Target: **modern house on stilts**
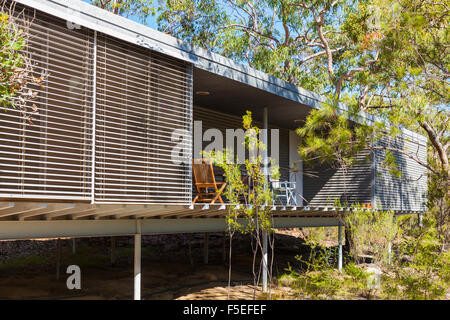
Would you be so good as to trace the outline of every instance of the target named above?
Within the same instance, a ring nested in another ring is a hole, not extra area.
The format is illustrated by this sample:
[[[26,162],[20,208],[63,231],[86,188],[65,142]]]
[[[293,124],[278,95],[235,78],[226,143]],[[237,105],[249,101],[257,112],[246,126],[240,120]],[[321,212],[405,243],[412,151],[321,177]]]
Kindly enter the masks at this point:
[[[31,21],[29,42],[27,50],[38,71],[47,69],[48,79],[44,87],[37,88],[39,113],[31,124],[24,122],[19,110],[9,109],[0,111],[0,239],[17,239],[135,235],[135,298],[140,298],[140,236],[148,234],[225,231],[226,227],[225,216],[229,204],[192,203],[195,195],[192,160],[201,156],[197,153],[211,142],[204,134],[209,128],[226,134],[226,130],[241,128],[241,116],[249,109],[262,128],[278,129],[273,137],[277,142],[282,179],[295,183],[296,203],[275,204],[272,211],[276,228],[327,226],[340,226],[336,213],[348,209],[335,207],[334,200],[342,197],[342,184],[345,177],[350,201],[365,204],[374,209],[391,209],[399,213],[419,213],[423,211],[427,185],[425,169],[400,153],[396,155],[399,167],[406,179],[394,178],[382,165],[382,153],[361,155],[370,158],[351,168],[347,175],[331,167],[305,168],[297,152],[299,138],[295,131],[299,120],[305,119],[309,112],[320,105],[322,97],[216,54],[189,45],[172,37],[78,0],[17,0],[16,11],[24,10],[25,17]],[[427,138],[404,129],[401,137],[395,141],[385,141],[405,150],[415,150],[426,163]],[[180,145],[184,150],[175,162],[173,151]],[[193,143],[196,134],[204,144],[196,147]],[[315,171],[315,177],[302,175],[308,169]]]

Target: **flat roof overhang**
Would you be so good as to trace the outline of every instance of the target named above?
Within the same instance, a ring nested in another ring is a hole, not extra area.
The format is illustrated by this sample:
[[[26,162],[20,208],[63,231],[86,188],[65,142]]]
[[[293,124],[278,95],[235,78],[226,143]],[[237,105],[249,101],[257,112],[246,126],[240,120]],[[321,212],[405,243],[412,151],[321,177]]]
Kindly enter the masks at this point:
[[[274,125],[284,128],[294,130],[300,126],[299,120],[305,120],[307,116],[313,108],[307,105],[255,87],[196,67],[194,67],[193,75],[193,102],[194,106],[199,106],[238,116],[244,115],[246,110],[251,111],[254,119],[261,122],[263,121],[263,109],[267,106],[269,114],[269,122]],[[208,94],[199,94],[199,92],[207,92]]]

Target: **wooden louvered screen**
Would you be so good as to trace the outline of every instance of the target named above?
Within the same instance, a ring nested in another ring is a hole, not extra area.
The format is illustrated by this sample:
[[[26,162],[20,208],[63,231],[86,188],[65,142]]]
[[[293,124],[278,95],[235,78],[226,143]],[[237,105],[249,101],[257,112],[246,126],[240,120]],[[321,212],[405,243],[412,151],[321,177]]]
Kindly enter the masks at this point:
[[[0,112],[0,198],[21,198],[55,200],[81,200],[101,202],[173,203],[192,203],[191,176],[192,66],[186,63],[149,50],[93,31],[83,27],[78,29],[66,21],[27,8],[30,19],[36,13],[30,29],[31,37],[28,50],[39,74],[44,68],[50,74],[44,88],[38,88],[38,98],[35,102],[39,109],[39,114],[34,117],[33,124],[27,124],[18,110],[9,110]],[[173,155],[174,146],[185,146],[186,153]],[[178,134],[179,140],[172,141],[172,135],[175,129],[183,129]],[[91,153],[95,151],[95,170]],[[94,175],[95,179],[94,190],[91,183]],[[23,6],[17,6],[17,10],[23,10]]]
[[[91,180],[90,176],[91,168],[92,76],[93,47],[92,37],[94,33],[86,29],[78,30],[69,30],[65,21],[38,12],[33,19],[33,11],[29,10],[27,18],[33,21],[30,30],[30,38],[27,49],[35,66],[37,76],[44,69],[48,70],[48,81],[43,89],[36,85],[32,87],[38,91],[38,98],[35,102],[39,113],[33,117],[32,125],[25,121],[19,111],[14,109],[2,110],[0,114],[0,165],[1,185],[0,192],[2,197],[15,198],[31,198],[85,200],[90,198]]]
[[[192,201],[190,152],[183,165],[172,162],[172,151],[176,145],[180,145],[180,141],[172,141],[172,133],[178,129],[185,130],[184,144],[190,151],[191,141],[191,75],[190,66],[183,62],[166,57],[137,46],[118,41],[109,36],[99,35],[97,50],[97,84],[95,197],[96,201],[119,202],[124,201],[154,203],[187,203]],[[179,156],[174,160],[183,160]]]

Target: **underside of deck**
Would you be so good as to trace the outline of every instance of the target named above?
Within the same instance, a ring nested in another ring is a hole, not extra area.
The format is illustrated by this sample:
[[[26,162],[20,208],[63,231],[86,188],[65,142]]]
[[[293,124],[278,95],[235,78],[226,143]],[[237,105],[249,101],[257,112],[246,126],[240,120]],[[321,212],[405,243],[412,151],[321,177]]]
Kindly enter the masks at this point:
[[[229,204],[156,205],[134,204],[106,204],[72,203],[16,202],[0,202],[0,239],[25,239],[59,237],[83,237],[146,234],[182,233],[197,232],[210,232],[223,231],[227,229],[226,222],[224,218],[229,210]],[[348,212],[351,208],[315,207],[271,206],[274,228],[311,227],[339,226],[341,214]],[[403,211],[396,214],[411,214],[416,212]]]
[[[236,207],[236,205],[224,204],[159,205],[141,204],[104,204],[49,202],[6,202],[0,202],[0,223],[3,221],[19,221],[84,220],[148,219],[213,218],[221,218],[226,216],[231,206]],[[337,207],[327,207],[311,206],[307,207],[295,206],[283,206],[277,205],[270,207],[273,217],[331,217],[351,210],[351,208]],[[401,213],[415,213],[412,211],[401,211]]]

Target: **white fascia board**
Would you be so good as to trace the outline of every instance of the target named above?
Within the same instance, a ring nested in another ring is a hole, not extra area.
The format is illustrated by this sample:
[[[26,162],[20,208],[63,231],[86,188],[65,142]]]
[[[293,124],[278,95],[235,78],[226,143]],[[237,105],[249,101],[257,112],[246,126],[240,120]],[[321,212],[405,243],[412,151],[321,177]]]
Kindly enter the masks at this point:
[[[41,221],[0,221],[0,240],[38,239],[43,238],[72,237],[120,236],[138,234],[158,234],[181,233],[210,232],[221,232],[226,231],[227,225],[224,218],[202,218],[200,219],[152,219],[136,220],[132,219],[126,220],[119,219],[111,220],[63,220]],[[339,222],[338,217],[274,217],[274,228],[311,227],[338,226]],[[243,219],[239,223],[246,223]]]
[[[155,51],[191,63],[196,67],[219,75],[257,88],[317,109],[326,99],[322,96],[279,79],[220,55],[201,48],[192,46],[185,42],[162,32],[153,29],[131,20],[114,14],[80,0],[15,0],[17,2],[79,25]],[[402,129],[403,135],[415,141],[426,143],[427,138],[421,135],[406,129]],[[369,124],[380,119],[361,111],[359,116]],[[338,107],[343,111],[347,110],[347,106],[342,104]],[[362,123],[357,118],[353,120]]]

